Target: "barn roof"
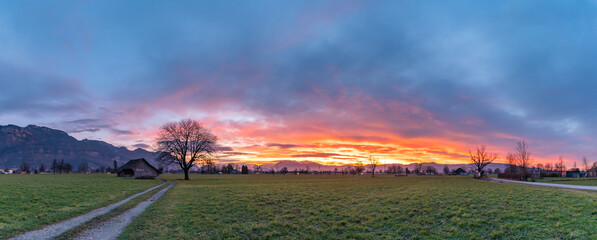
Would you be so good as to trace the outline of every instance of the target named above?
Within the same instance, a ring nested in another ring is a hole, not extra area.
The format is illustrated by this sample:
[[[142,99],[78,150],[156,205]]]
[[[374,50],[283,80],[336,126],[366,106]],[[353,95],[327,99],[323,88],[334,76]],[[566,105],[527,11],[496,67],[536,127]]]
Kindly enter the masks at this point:
[[[159,173],[159,170],[157,169],[148,162],[143,158],[138,159],[130,160],[127,163],[119,168],[118,169],[117,171],[119,172],[126,169],[133,169],[131,168],[141,162],[143,162],[152,168],[157,172]]]

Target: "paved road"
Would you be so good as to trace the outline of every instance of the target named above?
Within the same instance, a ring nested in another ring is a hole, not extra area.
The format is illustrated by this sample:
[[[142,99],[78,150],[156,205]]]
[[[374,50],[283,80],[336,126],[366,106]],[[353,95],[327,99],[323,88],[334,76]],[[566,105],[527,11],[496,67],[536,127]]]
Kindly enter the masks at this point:
[[[138,205],[122,214],[113,218],[91,229],[87,230],[80,235],[73,239],[92,240],[98,239],[101,240],[109,240],[116,239],[121,234],[125,227],[131,223],[138,216],[150,205],[159,198],[175,184],[173,183],[161,190],[150,198],[138,204]]]
[[[587,186],[575,185],[561,184],[547,183],[533,182],[519,181],[502,179],[494,178],[490,178],[490,179],[498,181],[515,183],[532,185],[543,186],[551,187],[564,188],[571,189],[586,190],[590,190],[597,191],[597,186]]]
[[[166,183],[162,183],[162,184],[148,189],[142,192],[133,195],[125,199],[111,205],[93,210],[85,214],[54,224],[45,227],[41,229],[28,232],[21,234],[10,239],[12,240],[41,240],[52,239],[67,231],[84,223],[96,217],[107,213],[133,199],[137,197],[160,187]]]

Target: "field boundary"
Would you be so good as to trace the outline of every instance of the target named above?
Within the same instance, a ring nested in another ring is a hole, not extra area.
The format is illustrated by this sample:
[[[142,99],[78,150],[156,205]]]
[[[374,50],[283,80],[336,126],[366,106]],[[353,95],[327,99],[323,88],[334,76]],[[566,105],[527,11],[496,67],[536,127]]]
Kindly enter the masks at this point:
[[[98,208],[87,213],[53,224],[47,226],[37,230],[30,231],[8,239],[12,240],[16,240],[39,239],[39,240],[52,239],[60,235],[69,230],[79,226],[89,221],[94,218],[105,214],[124,204],[137,197],[149,192],[162,186],[166,184],[164,181],[163,183],[140,192],[132,195],[116,203],[114,203],[104,207]]]
[[[492,180],[503,182],[515,183],[531,185],[542,186],[551,187],[562,188],[573,189],[582,190],[586,190],[597,191],[597,186],[584,186],[580,185],[562,184],[549,183],[531,182],[519,181],[502,179],[494,178],[489,178]]]

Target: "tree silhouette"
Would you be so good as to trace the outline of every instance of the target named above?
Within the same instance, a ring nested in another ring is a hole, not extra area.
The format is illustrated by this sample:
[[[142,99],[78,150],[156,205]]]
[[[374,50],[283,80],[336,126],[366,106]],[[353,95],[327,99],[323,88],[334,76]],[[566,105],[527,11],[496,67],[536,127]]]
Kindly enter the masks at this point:
[[[214,158],[216,151],[216,144],[217,138],[209,129],[205,128],[202,124],[195,120],[186,119],[178,122],[172,122],[164,124],[161,128],[157,140],[157,150],[159,153],[157,161],[164,165],[169,165],[174,164],[180,167],[183,171],[185,175],[185,180],[190,180],[188,175],[190,168],[197,164]]]
[[[497,154],[495,153],[491,153],[487,152],[485,144],[480,146],[477,149],[475,153],[474,153],[469,150],[470,160],[477,174],[476,177],[481,179],[484,175],[484,171],[483,169],[497,158]]]

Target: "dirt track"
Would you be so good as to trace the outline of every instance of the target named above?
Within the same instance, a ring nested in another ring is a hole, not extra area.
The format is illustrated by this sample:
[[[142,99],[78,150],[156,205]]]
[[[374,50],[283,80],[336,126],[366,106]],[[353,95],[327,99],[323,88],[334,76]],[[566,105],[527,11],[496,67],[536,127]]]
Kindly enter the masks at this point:
[[[125,199],[111,205],[93,210],[87,213],[64,221],[44,227],[44,228],[24,233],[11,238],[11,240],[40,240],[51,239],[56,237],[63,233],[88,221],[98,216],[105,214],[122,205],[137,197],[160,187],[166,183],[163,183],[159,185],[148,189],[139,193],[137,193]]]
[[[120,215],[110,219],[107,221],[91,229],[87,230],[78,236],[73,239],[84,239],[88,240],[95,239],[103,239],[101,240],[115,239],[121,234],[125,227],[131,223],[135,218],[145,211],[146,208],[159,198],[175,184],[173,183],[161,190],[150,198],[140,203],[133,208]]]

